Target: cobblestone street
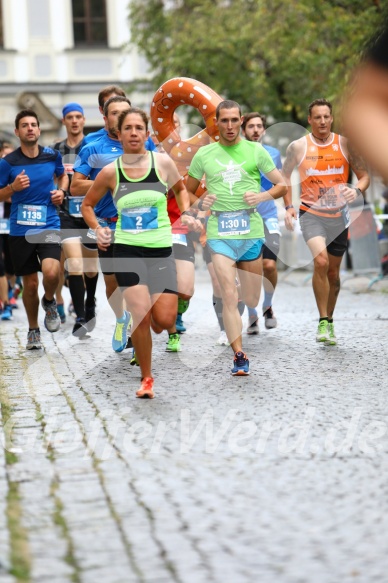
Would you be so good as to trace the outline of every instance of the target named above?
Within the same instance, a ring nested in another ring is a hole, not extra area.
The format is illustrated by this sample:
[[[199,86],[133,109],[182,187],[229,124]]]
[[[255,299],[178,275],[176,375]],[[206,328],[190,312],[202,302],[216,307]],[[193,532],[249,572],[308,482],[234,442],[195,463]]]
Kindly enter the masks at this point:
[[[388,579],[388,380],[388,294],[383,292],[353,293],[346,284],[339,297],[335,316],[338,347],[325,347],[315,342],[317,312],[310,281],[304,282],[307,273],[294,273],[278,285],[273,305],[279,324],[276,330],[267,331],[260,317],[260,336],[244,336],[244,347],[252,363],[250,377],[231,377],[232,349],[214,345],[219,334],[207,271],[197,269],[196,293],[184,318],[187,328],[180,353],[165,353],[166,333],[154,338],[155,400],[145,401],[134,398],[140,381],[139,369],[129,365],[130,350],[117,355],[110,348],[115,319],[104,297],[102,277],[99,282],[97,326],[90,336],[81,340],[71,337],[72,317],[53,336],[44,330],[42,309],[40,315],[44,351],[25,351],[27,321],[21,300],[12,322],[0,322],[0,390],[2,402],[0,472],[0,583],[98,583],[385,583]]]

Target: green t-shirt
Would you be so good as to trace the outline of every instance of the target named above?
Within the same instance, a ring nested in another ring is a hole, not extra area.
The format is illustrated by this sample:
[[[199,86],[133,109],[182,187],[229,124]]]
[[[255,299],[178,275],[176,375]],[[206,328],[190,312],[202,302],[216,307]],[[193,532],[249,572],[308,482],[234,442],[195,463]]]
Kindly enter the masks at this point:
[[[217,200],[211,208],[212,211],[225,211],[232,214],[210,216],[207,226],[207,239],[214,239],[222,238],[239,239],[264,238],[263,222],[259,213],[244,214],[231,212],[254,208],[245,203],[243,199],[244,195],[247,191],[260,192],[260,172],[267,173],[275,169],[275,165],[271,157],[261,144],[242,140],[233,146],[224,146],[218,143],[214,143],[200,148],[193,158],[189,170],[189,175],[198,180],[202,180],[205,174],[206,187],[209,194],[217,195]]]

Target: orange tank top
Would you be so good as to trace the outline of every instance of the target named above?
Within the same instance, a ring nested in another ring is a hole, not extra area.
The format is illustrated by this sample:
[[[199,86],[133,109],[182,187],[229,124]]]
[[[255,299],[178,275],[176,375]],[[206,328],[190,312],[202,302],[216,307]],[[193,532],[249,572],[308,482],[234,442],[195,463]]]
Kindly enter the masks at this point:
[[[332,213],[345,206],[345,202],[341,196],[339,185],[348,183],[349,179],[349,163],[341,147],[341,136],[337,134],[333,133],[330,143],[326,144],[317,144],[309,133],[305,138],[305,151],[298,168],[301,182],[301,210],[309,210],[312,205],[315,209],[313,210]]]

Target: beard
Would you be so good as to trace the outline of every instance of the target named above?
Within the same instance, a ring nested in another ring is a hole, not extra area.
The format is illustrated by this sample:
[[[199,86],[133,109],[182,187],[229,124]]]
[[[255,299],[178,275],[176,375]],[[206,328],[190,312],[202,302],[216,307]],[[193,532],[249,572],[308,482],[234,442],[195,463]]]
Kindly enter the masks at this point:
[[[109,126],[108,129],[109,134],[115,137],[116,138],[118,138],[118,127],[116,126],[112,126],[114,127]]]

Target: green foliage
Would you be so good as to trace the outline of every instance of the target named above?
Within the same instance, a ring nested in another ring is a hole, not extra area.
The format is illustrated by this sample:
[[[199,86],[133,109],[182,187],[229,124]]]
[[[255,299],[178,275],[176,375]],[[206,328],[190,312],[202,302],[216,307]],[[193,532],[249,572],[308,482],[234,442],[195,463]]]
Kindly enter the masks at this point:
[[[307,104],[317,97],[325,97],[335,101],[342,91],[366,41],[380,23],[387,2],[374,0],[274,0],[270,2],[262,0],[131,0],[129,20],[132,42],[150,62],[155,89],[170,78],[178,76],[192,77],[208,85],[222,96],[237,100],[245,110],[261,110],[279,120],[306,124]]]

